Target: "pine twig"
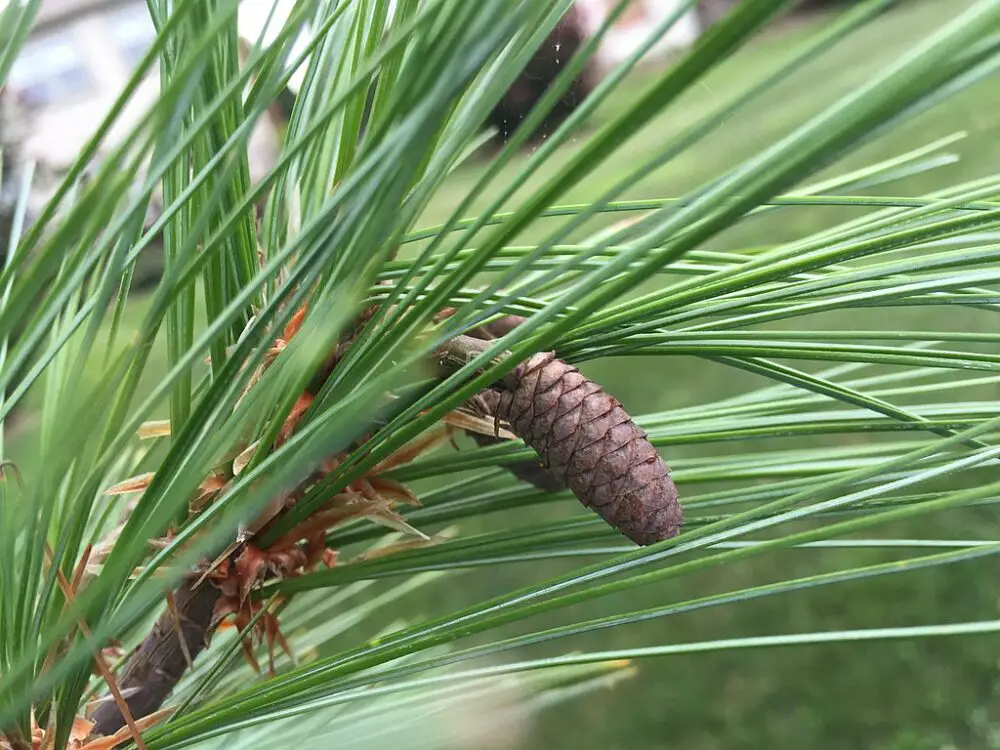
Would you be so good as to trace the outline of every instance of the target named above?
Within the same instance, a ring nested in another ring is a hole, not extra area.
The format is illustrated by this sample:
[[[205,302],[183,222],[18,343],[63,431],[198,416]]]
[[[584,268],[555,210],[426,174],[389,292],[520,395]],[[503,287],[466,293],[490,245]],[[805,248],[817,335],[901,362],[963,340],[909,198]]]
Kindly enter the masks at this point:
[[[128,726],[131,736],[139,750],[147,750],[140,731],[133,717],[132,707],[125,700],[121,686],[109,669],[100,650],[94,656],[95,663],[113,696],[115,702],[107,704],[117,711],[122,720],[122,725]],[[75,599],[75,591],[60,568],[56,567],[57,580],[65,598],[67,606],[72,606]],[[89,549],[74,573],[74,581],[81,580]],[[86,622],[81,618],[77,624],[84,636],[90,638],[92,634]],[[46,542],[45,553],[50,565],[55,565],[51,548]],[[151,711],[138,714],[142,716]]]
[[[535,354],[480,395],[495,419],[509,422],[514,433],[538,453],[542,466],[532,467],[537,475],[518,474],[537,486],[555,489],[568,486],[582,503],[599,514],[605,521],[638,544],[648,544],[674,536],[680,529],[681,511],[667,465],[617,401],[553,353]],[[192,577],[173,592],[174,606],[167,609],[128,660],[118,683],[128,696],[126,709],[139,715],[151,714],[160,707],[211,637],[214,611],[222,593],[208,578],[193,583]],[[484,326],[479,337],[459,335],[435,353],[440,377],[448,377],[488,348],[487,340],[503,335],[522,321],[514,315]],[[92,715],[96,731],[107,736],[119,730],[126,721],[116,703],[101,704]],[[366,309],[342,340],[324,371],[325,378],[372,314]],[[497,359],[511,356],[504,351]]]
[[[122,691],[129,694],[125,700],[128,710],[135,715],[144,716],[158,710],[186,671],[189,657],[193,661],[209,643],[214,609],[221,592],[212,582],[207,580],[192,588],[187,580],[172,593],[176,608],[166,608],[145,638],[127,659],[126,665],[118,681]],[[127,721],[116,702],[99,704],[91,717],[95,733],[113,736]]]

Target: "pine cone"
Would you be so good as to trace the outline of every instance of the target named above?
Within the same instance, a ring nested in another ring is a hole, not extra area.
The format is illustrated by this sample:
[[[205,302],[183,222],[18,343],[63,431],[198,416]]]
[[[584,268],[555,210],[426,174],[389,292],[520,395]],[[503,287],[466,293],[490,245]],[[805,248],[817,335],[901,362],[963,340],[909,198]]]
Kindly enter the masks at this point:
[[[676,536],[682,522],[682,511],[668,467],[647,438],[616,400],[570,365],[549,352],[534,355],[502,380],[497,416],[510,423],[512,431],[538,453],[548,471],[572,490],[579,500],[636,544],[645,545]]]
[[[506,469],[520,480],[532,485],[540,490],[551,492],[565,489],[566,485],[539,463],[526,463],[506,464]],[[522,316],[508,315],[468,331],[467,335],[485,341],[501,338],[526,320]],[[491,416],[495,416],[500,394],[492,389],[480,393],[478,399],[481,405],[485,407]],[[486,447],[505,442],[505,439],[467,430],[466,432],[479,446]],[[445,317],[454,313],[451,308],[441,312],[440,317]]]
[[[543,466],[536,462],[520,462],[522,463],[506,464],[505,468],[520,480],[546,492],[555,492],[566,488],[565,484]],[[486,390],[479,394],[479,403],[488,410],[490,415],[496,416],[500,395],[496,390]],[[506,438],[484,434],[466,429],[467,434],[471,436],[478,445],[484,447],[502,443],[509,442]]]
[[[508,315],[494,320],[468,332],[468,335],[484,340],[490,340],[501,338],[520,325],[526,320],[524,317],[516,315]]]

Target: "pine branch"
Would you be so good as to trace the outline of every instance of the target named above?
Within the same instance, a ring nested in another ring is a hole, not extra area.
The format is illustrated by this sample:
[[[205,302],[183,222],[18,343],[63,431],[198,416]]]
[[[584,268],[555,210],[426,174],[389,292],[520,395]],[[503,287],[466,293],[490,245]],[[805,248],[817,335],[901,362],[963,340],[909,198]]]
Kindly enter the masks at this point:
[[[479,397],[496,419],[510,421],[514,432],[538,452],[543,464],[514,473],[537,486],[554,489],[568,486],[583,504],[637,544],[649,544],[678,534],[682,514],[669,470],[646,437],[617,402],[601,388],[550,352],[531,357]],[[200,652],[208,645],[218,618],[214,616],[223,592],[206,576],[196,582],[192,576],[172,593],[173,602],[128,659],[119,682],[130,711],[137,716],[146,716],[160,708]],[[460,335],[436,353],[440,376],[446,378],[488,347],[486,336],[503,335],[524,320],[511,315],[477,331],[483,338]],[[117,704],[103,703],[92,716],[97,734],[112,735],[125,724]],[[327,377],[372,313],[366,310],[340,341],[324,372]]]
[[[207,579],[196,585],[194,577],[190,577],[173,592],[174,609],[169,607],[162,613],[148,634],[128,658],[119,682],[130,712],[137,717],[147,716],[160,708],[193,661],[208,644],[211,637],[215,606],[221,594],[220,589]],[[103,735],[113,735],[126,723],[116,703],[109,701],[101,704],[96,708],[91,718],[94,723],[94,732]]]

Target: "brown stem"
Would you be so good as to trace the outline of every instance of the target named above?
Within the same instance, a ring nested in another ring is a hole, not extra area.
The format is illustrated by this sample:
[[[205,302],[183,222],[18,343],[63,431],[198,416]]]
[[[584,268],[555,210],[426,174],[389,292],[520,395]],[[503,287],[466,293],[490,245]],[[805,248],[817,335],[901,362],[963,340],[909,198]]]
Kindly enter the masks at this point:
[[[222,591],[208,580],[190,577],[170,595],[172,606],[168,606],[139,646],[129,655],[119,681],[129,712],[136,716],[145,716],[159,709],[197,656],[207,646],[212,634],[214,609]],[[330,374],[343,355],[377,310],[377,305],[364,309],[345,330],[310,390],[318,389]],[[106,702],[98,706],[91,718],[95,725],[94,732],[104,735],[112,735],[126,723],[116,703]]]
[[[465,366],[476,357],[486,351],[489,346],[489,342],[466,335],[459,335],[437,350],[435,358],[439,373],[442,377],[446,377]],[[510,354],[507,351],[496,357],[494,361],[500,361]]]
[[[159,709],[200,652],[207,646],[212,634],[214,610],[222,591],[208,580],[191,576],[168,597],[173,600],[138,647],[129,655],[118,683],[126,698],[126,704],[130,713],[139,717],[148,715]],[[342,334],[339,341],[309,390],[317,390],[330,375],[343,355],[378,310],[376,305],[361,311]],[[93,712],[94,732],[104,735],[112,735],[126,723],[116,703],[106,701]]]
[[[173,593],[175,612],[166,609],[142,642],[129,656],[118,681],[130,712],[137,717],[145,716],[159,709],[183,675],[188,665],[188,655],[193,660],[208,644],[215,605],[222,592],[209,580],[191,588],[192,580],[186,580]],[[126,723],[116,703],[108,701],[98,705],[90,719],[94,722],[93,732],[104,735],[112,735]]]

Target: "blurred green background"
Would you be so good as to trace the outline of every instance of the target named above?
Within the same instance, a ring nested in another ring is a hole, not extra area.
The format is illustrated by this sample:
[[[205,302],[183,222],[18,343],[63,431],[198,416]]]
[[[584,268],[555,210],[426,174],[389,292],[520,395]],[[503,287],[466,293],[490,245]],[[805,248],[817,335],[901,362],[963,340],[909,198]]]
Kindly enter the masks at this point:
[[[531,748],[688,748],[701,750],[809,746],[902,750],[940,748],[1000,748],[1000,643],[995,637],[965,637],[924,641],[811,646],[673,657],[643,662],[636,677],[543,712]],[[1000,608],[1000,578],[994,558],[980,561],[712,609],[558,642],[535,654],[582,649],[607,649],[741,636],[994,618]],[[711,137],[629,191],[629,197],[676,197],[754,154],[854,88],[968,5],[971,0],[912,0],[901,4],[724,124]],[[959,162],[872,189],[882,195],[917,195],[996,172],[1000,162],[1000,81],[993,78],[870,143],[827,171],[830,176],[893,156],[962,130],[969,136],[948,149],[962,157]],[[782,21],[707,79],[640,134],[591,179],[578,185],[565,202],[594,199],[689,124],[713,112],[831,21],[829,15],[811,14]],[[584,367],[634,413],[701,404],[765,385],[762,379],[695,358],[679,357],[595,362]],[[889,559],[885,550],[786,550],[664,585],[530,621],[532,628],[673,601],[808,573]],[[541,579],[581,563],[573,562],[499,567],[451,575],[433,589],[424,589],[381,615],[384,620],[432,616]],[[713,242],[715,248],[744,248],[792,240],[856,215],[860,209],[788,208],[743,223]],[[796,327],[980,330],[992,323],[988,317],[964,310],[907,308],[901,312],[843,313],[784,323]],[[881,530],[884,535],[1000,539],[1000,515],[984,508],[925,518],[919,525]],[[544,508],[498,514],[461,525],[463,533],[586,513],[576,503],[559,501]],[[455,172],[420,224],[442,222],[477,178],[483,162],[474,159]],[[586,127],[594,128],[639,94],[654,70],[635,73]],[[32,471],[32,414],[29,408],[10,437],[14,455],[29,477]],[[777,441],[674,448],[666,458],[763,450]],[[555,156],[556,163],[568,158],[587,135],[582,132]],[[504,172],[511,177],[530,154],[524,154]],[[372,634],[370,622],[350,635],[359,639]],[[137,321],[145,305],[137,297],[130,312]],[[825,440],[867,440],[862,434]],[[524,624],[502,634],[524,632]],[[164,365],[165,351],[153,355]]]

